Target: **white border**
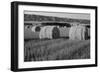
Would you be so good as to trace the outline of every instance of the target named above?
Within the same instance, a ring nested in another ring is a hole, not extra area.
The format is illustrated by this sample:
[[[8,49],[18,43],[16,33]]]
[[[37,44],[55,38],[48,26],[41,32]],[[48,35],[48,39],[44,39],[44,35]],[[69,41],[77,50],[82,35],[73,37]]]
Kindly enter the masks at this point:
[[[53,7],[39,6],[31,6],[19,5],[18,10],[18,22],[19,20],[18,25],[18,29],[19,27],[18,32],[19,33],[18,36],[19,34],[18,39],[19,37],[18,42],[19,40],[18,45],[19,45],[18,48],[18,68],[30,68],[43,67],[58,66],[64,66],[79,65],[94,64],[95,64],[95,35],[94,37],[95,33],[95,11],[91,9],[86,9],[72,8],[67,8]],[[24,13],[23,15],[24,11],[24,10],[35,11],[43,11],[58,12],[64,12],[79,13],[90,13],[91,19],[90,17],[91,23],[90,21],[91,25],[91,47],[90,45],[91,50],[90,55],[91,53],[91,59],[81,60],[70,60],[56,61],[50,61],[36,62],[24,62],[24,37],[23,39],[24,35]]]

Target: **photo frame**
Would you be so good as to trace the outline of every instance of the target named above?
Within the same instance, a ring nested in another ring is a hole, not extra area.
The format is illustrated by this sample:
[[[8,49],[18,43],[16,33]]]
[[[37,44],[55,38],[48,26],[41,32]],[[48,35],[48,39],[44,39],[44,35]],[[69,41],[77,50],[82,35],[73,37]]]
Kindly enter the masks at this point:
[[[29,71],[42,70],[59,69],[72,68],[91,67],[96,67],[97,65],[97,6],[74,5],[64,4],[55,4],[45,3],[25,2],[21,2],[13,1],[15,2],[11,2],[11,71]]]

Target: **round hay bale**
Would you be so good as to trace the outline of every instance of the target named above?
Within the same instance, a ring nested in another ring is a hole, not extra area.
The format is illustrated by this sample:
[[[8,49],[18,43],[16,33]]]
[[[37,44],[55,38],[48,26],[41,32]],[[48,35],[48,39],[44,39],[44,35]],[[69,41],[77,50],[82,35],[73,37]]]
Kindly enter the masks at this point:
[[[45,26],[41,29],[40,34],[40,39],[49,39],[58,38],[59,36],[59,29],[55,26]]]
[[[48,29],[52,26],[46,26],[45,36],[46,38],[50,38],[50,29]]]
[[[87,27],[83,26],[78,26],[77,30],[76,35],[78,38],[76,39],[83,40],[87,40],[88,38],[88,31]]]
[[[89,34],[87,33],[88,31],[86,27],[79,25],[78,26],[74,26],[70,28],[70,30],[69,35],[70,39],[75,40],[75,39],[80,40],[85,40],[89,37],[87,35]]]
[[[35,29],[36,32],[39,32],[41,29],[40,25],[39,27],[38,25]]]
[[[34,26],[30,29],[34,32],[40,32],[41,28],[40,26]]]
[[[75,34],[75,39],[82,40],[84,39],[84,28],[81,26],[77,26]]]
[[[55,33],[56,29],[55,28],[57,27],[53,26],[49,28],[49,38],[51,39],[56,38],[56,31]]]
[[[88,37],[90,37],[90,28],[86,28],[88,29]]]
[[[89,35],[88,31],[88,27],[85,27],[85,40],[89,39],[90,36],[87,35]]]
[[[51,40],[53,37],[55,39],[60,37],[60,33],[59,28],[55,27],[53,27],[51,33],[52,31],[51,35],[52,34]]]
[[[35,30],[36,26],[34,26],[30,29],[34,32],[35,32]]]
[[[30,29],[32,27],[29,25],[25,25],[25,29]]]
[[[76,39],[75,38],[75,34],[77,26],[72,26],[69,31],[69,38],[72,40]]]
[[[69,37],[69,33],[70,27],[61,27],[59,28],[60,32],[60,37],[66,37],[64,38]]]
[[[45,37],[45,32],[47,27],[45,26],[43,27],[42,27],[39,35],[40,39],[44,39]]]
[[[48,39],[52,38],[52,30],[54,26],[48,26],[46,32],[46,36]]]
[[[48,35],[49,37],[47,38],[52,39],[55,38],[53,39],[58,38],[59,38],[60,34],[59,28],[56,27],[56,26],[52,26],[47,29],[48,31]]]

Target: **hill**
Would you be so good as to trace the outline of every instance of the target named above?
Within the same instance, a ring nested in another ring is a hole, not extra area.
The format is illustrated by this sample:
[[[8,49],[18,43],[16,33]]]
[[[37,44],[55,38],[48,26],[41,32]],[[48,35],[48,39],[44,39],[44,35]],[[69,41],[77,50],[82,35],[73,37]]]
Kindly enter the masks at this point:
[[[40,15],[28,14],[24,14],[24,21],[38,21],[39,22],[48,21],[52,22],[50,21],[57,22],[66,22],[73,23],[76,22],[74,23],[86,24],[90,24],[90,20],[82,19],[78,19],[64,18],[59,17],[47,16]]]

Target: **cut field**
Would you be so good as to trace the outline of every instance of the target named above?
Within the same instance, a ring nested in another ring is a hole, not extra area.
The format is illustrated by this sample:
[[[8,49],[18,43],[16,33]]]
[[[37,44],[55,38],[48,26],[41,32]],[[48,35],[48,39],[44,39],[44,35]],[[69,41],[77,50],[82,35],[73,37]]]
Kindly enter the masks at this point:
[[[40,61],[55,60],[65,60],[80,59],[89,59],[90,57],[90,40],[80,40],[82,41],[78,40],[71,40],[64,38],[58,38],[60,39],[55,39],[49,40],[45,39],[47,40],[28,40],[26,41],[25,39],[24,48],[24,60],[25,62],[32,61]]]

